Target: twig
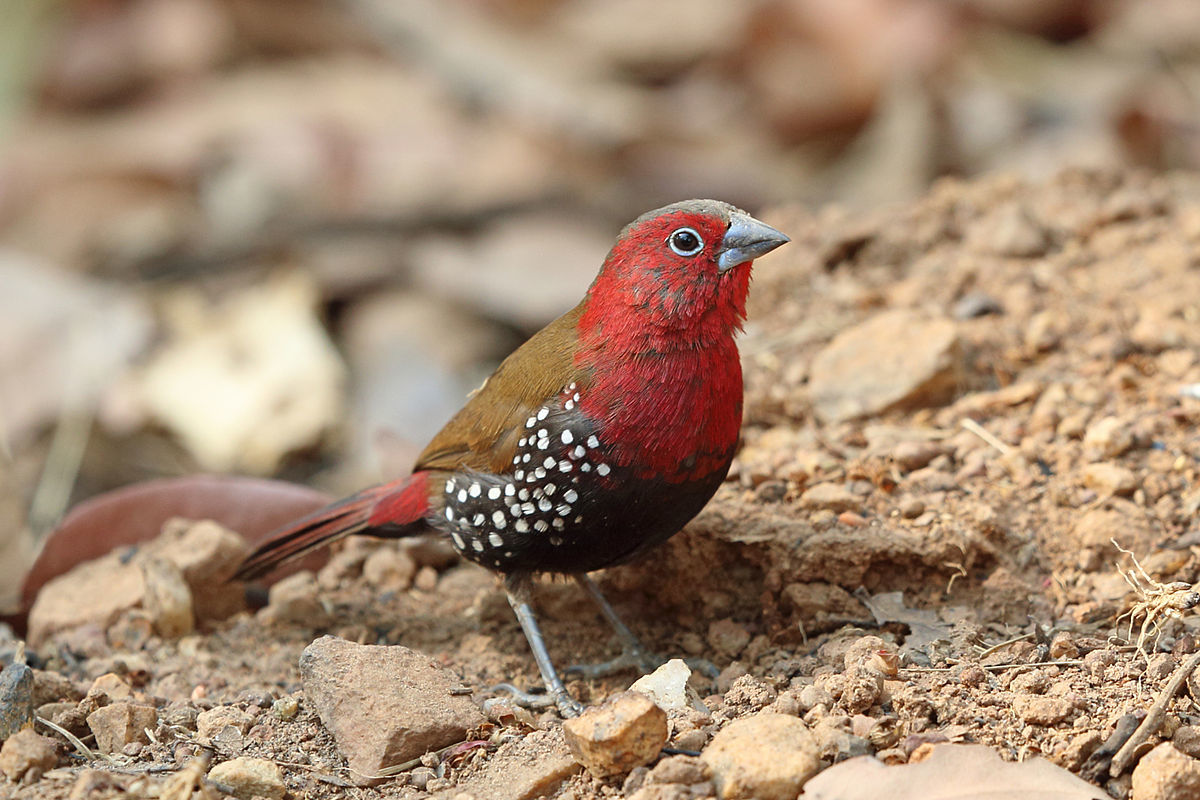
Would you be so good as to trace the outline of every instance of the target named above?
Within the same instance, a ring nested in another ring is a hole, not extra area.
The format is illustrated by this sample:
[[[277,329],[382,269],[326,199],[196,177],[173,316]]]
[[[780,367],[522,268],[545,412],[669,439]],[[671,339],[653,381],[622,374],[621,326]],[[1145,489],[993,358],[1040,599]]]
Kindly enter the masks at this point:
[[[81,757],[90,762],[99,757],[104,758],[103,754],[94,753],[77,737],[69,731],[53,722],[39,716],[35,718],[37,722],[42,724],[62,736],[74,747]]]
[[[1002,454],[1008,456],[1014,449],[989,432],[971,418],[968,417],[961,420],[961,426],[965,429],[977,436]]]
[[[1109,771],[1110,777],[1117,777],[1123,773],[1134,759],[1134,752],[1158,730],[1165,716],[1168,705],[1185,683],[1187,679],[1200,663],[1200,652],[1192,654],[1176,671],[1168,683],[1163,687],[1146,717],[1128,740],[1113,758]]]

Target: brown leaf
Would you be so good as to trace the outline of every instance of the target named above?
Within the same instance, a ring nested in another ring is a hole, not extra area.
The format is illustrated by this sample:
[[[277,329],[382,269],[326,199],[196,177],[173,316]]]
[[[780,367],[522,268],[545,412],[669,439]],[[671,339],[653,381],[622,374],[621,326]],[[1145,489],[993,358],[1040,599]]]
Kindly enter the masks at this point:
[[[22,592],[22,609],[27,611],[41,586],[80,563],[96,558],[118,547],[146,542],[158,536],[164,523],[171,518],[211,519],[241,534],[253,546],[282,524],[327,504],[331,499],[328,495],[304,486],[281,481],[231,476],[196,475],[150,481],[125,487],[88,499],[74,508],[51,534],[25,580]],[[268,581],[313,563],[303,559],[284,571],[271,574]]]
[[[892,800],[1046,800],[1107,800],[1107,793],[1048,761],[1036,757],[1016,764],[1003,761],[995,751],[984,745],[945,745],[936,747],[928,759],[919,763],[889,768],[873,757],[861,757],[848,760],[822,772],[807,783],[800,800],[876,800],[883,797]]]

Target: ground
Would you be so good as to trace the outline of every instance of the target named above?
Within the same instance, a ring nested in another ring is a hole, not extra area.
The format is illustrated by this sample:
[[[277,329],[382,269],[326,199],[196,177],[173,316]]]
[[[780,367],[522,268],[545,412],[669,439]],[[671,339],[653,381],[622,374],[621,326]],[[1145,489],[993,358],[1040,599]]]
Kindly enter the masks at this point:
[[[602,573],[600,583],[636,633],[658,654],[710,659],[721,672],[716,681],[692,677],[711,714],[673,719],[673,746],[698,751],[729,721],[770,711],[801,717],[816,734],[823,766],[871,752],[891,764],[905,763],[923,744],[945,740],[988,744],[1010,761],[1041,755],[1120,797],[1131,795],[1130,772],[1111,777],[1106,760],[1087,760],[1127,714],[1144,714],[1196,645],[1195,618],[1156,615],[1140,651],[1122,615],[1141,599],[1120,572],[1135,565],[1111,540],[1135,555],[1150,577],[1139,583],[1197,582],[1200,552],[1200,181],[1193,175],[1069,172],[1041,185],[996,176],[974,182],[942,181],[919,201],[865,215],[782,206],[759,215],[791,235],[794,243],[756,265],[749,322],[742,344],[747,385],[744,446],[724,487],[688,529],[638,562]],[[83,689],[104,672],[124,673],[160,710],[156,742],[86,766],[108,771],[130,796],[155,796],[160,782],[196,755],[195,711],[229,703],[249,712],[253,723],[243,739],[217,747],[215,761],[242,754],[276,761],[293,797],[346,797],[346,762],[304,699],[296,659],[309,642],[326,632],[362,643],[406,645],[451,668],[479,697],[500,680],[536,687],[536,669],[496,578],[472,564],[428,558],[410,589],[382,590],[362,576],[361,558],[344,558],[321,578],[323,612],[305,624],[283,623],[247,611],[179,639],[131,634],[130,622],[58,635],[35,648],[44,665]],[[533,729],[510,716],[495,720],[478,745],[349,797],[490,796],[478,783],[492,761]],[[538,601],[550,649],[561,664],[604,660],[618,649],[603,620],[572,583],[546,581]],[[85,766],[64,747],[57,766],[26,785],[0,783],[0,793],[31,800],[68,797]],[[1187,756],[1200,755],[1200,712],[1186,687],[1166,702],[1166,724],[1149,742],[1170,737]],[[578,771],[554,790],[559,798],[626,797],[645,781],[645,770],[602,780]],[[605,680],[568,682],[577,699],[595,704],[639,677],[631,672]],[[714,783],[681,768],[682,781],[662,797],[714,796]],[[299,699],[299,714],[287,721],[268,709],[280,696]],[[533,728],[556,729],[556,713],[532,717]],[[354,543],[361,556],[395,544]],[[846,657],[848,651],[877,658],[869,664]]]

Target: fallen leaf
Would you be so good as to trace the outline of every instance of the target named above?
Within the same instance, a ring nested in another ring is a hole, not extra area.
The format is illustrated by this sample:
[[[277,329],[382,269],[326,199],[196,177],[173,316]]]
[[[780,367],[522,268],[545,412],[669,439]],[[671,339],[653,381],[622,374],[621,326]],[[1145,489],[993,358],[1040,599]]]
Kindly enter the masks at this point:
[[[930,757],[919,763],[889,767],[870,755],[854,758],[831,767],[810,780],[801,796],[802,800],[931,800],[1109,800],[1105,792],[1046,760],[1033,758],[1017,763],[1004,761],[988,746],[944,744],[934,748]]]

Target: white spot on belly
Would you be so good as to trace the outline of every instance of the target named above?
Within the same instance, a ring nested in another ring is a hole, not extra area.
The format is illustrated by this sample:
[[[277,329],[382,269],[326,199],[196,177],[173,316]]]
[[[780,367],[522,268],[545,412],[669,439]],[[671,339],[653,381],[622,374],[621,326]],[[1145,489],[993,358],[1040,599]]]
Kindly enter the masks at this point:
[[[494,547],[498,548],[503,546],[503,538],[497,533],[493,532],[489,534],[488,539],[489,543]]]
[[[503,529],[506,525],[506,519],[504,514],[501,510],[497,510],[493,513],[492,518],[493,524],[499,529]]]
[[[561,435],[561,441],[565,444],[571,444],[574,439],[572,432],[568,429],[563,431]]]

